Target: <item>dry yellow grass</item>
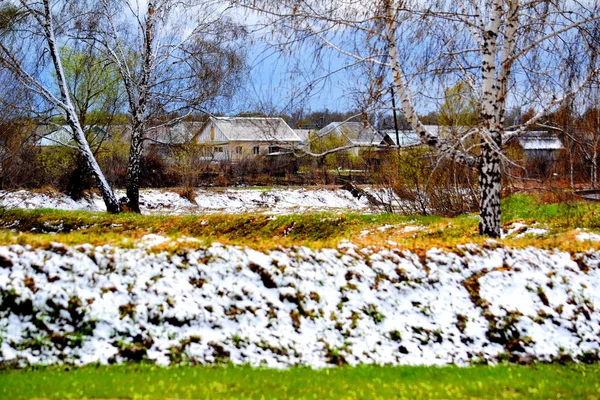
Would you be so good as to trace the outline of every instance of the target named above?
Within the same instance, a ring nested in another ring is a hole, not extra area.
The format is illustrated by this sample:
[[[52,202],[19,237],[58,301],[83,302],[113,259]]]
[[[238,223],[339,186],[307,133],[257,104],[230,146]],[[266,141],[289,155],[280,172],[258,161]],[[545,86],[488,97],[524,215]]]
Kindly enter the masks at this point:
[[[243,214],[239,215],[219,214],[187,216],[149,216],[130,214],[113,215],[72,211],[38,210],[33,211],[15,210],[0,210],[0,244],[27,244],[37,247],[48,247],[53,241],[75,246],[82,243],[132,247],[146,234],[157,234],[174,239],[189,237],[196,240],[159,245],[154,250],[176,251],[185,248],[206,246],[213,242],[229,245],[246,246],[259,250],[267,251],[280,247],[305,246],[316,249],[336,247],[343,241],[350,241],[362,247],[398,248],[421,252],[434,247],[453,250],[466,243],[490,245],[490,239],[478,235],[478,216],[467,215],[451,218],[432,216],[408,216],[389,214],[368,215],[320,213],[276,216]],[[503,202],[503,226],[505,231],[516,231],[506,238],[495,240],[496,244],[520,248],[530,246],[576,252],[600,249],[600,243],[576,240],[582,228],[591,232],[600,231],[600,206],[596,204],[578,203],[540,204],[533,196],[511,196]],[[545,229],[544,234],[536,235],[536,230]]]

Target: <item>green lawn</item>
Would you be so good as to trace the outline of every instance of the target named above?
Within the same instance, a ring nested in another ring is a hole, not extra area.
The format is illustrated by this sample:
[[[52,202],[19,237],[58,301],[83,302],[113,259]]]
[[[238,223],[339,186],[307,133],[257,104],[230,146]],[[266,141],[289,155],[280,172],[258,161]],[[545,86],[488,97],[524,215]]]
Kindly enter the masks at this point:
[[[14,370],[0,371],[0,399],[87,399],[92,398],[115,399],[484,399],[526,398],[531,399],[600,399],[600,365],[549,365],[527,366],[504,365],[493,367],[481,366],[465,368],[453,367],[377,367],[339,368],[319,370],[300,368],[285,370],[254,369],[243,367],[174,367],[166,368],[144,365],[90,367],[68,370],[61,368]]]

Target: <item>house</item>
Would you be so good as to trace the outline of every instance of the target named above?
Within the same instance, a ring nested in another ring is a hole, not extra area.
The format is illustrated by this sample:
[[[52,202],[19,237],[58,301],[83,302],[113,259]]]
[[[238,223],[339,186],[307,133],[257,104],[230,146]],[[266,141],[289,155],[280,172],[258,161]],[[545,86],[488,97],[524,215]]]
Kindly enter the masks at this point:
[[[146,136],[153,145],[176,146],[188,144],[195,140],[201,131],[205,124],[205,122],[191,121],[181,121],[172,126],[168,125],[149,127],[146,132]]]
[[[526,169],[530,175],[542,177],[548,177],[556,168],[557,164],[560,159],[564,147],[559,137],[556,135],[547,131],[528,131],[512,140],[509,145],[517,148],[522,154],[522,158],[525,163]]]
[[[391,138],[380,133],[372,126],[365,122],[332,122],[317,132],[317,139],[322,139],[331,135],[335,135],[341,138],[345,141],[345,145],[357,146],[351,151],[359,155],[360,147],[375,147],[385,145],[392,145],[393,143]]]
[[[558,136],[547,131],[528,131],[517,138],[518,145],[523,151],[527,159],[537,159],[542,158],[555,161],[557,158],[560,152],[564,147]]]
[[[240,161],[248,158],[260,156],[275,156],[292,152],[301,145],[302,140],[287,124],[282,118],[240,117],[211,117],[198,134],[195,139],[198,144],[205,146],[205,157],[218,161]]]
[[[394,144],[402,148],[408,148],[418,146],[423,144],[421,137],[409,127],[408,129],[398,130],[398,138],[396,135],[396,131],[393,129],[388,129],[380,131],[381,133],[390,137]],[[471,128],[467,126],[456,126],[434,125],[424,125],[424,128],[431,134],[451,142],[455,142],[464,137],[469,130]]]
[[[168,125],[163,125],[151,127],[146,131],[147,147],[147,153],[158,156],[164,161],[170,164],[177,155],[177,151],[194,142],[204,126],[206,122],[188,121],[181,121],[172,126]]]
[[[44,148],[56,146],[73,145],[74,143],[73,135],[70,127],[65,125],[48,125],[44,124],[36,127],[33,133],[36,146]],[[107,139],[108,133],[107,126],[89,125],[83,128],[86,136],[90,144],[97,144]]]
[[[385,136],[390,138],[394,145],[403,148],[417,146],[421,144],[421,139],[418,134],[411,130],[398,130],[397,133],[395,129],[387,129],[385,130],[381,130],[380,133]]]

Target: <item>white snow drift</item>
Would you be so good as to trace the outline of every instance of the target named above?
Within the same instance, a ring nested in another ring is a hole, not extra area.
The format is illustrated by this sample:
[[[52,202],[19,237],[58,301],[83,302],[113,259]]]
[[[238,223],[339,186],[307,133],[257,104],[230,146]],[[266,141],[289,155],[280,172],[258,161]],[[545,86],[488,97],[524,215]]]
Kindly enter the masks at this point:
[[[467,245],[455,253],[432,249],[423,258],[407,251],[362,249],[346,242],[337,249],[311,250],[302,246],[263,253],[251,249],[218,245],[176,253],[154,252],[143,246],[163,242],[149,236],[135,250],[85,245],[71,248],[58,244],[46,250],[15,245],[0,247],[0,362],[17,364],[106,363],[145,359],[162,364],[185,362],[205,364],[227,362],[278,367],[301,365],[316,367],[345,363],[410,364],[466,364],[485,361],[512,360],[597,359],[600,346],[600,259],[597,253],[573,255],[536,249],[481,248]]]
[[[140,206],[143,213],[163,213],[171,214],[221,212],[233,213],[254,212],[267,212],[275,214],[297,212],[340,210],[368,211],[371,207],[367,199],[363,197],[359,199],[355,198],[347,191],[339,189],[274,188],[267,190],[251,189],[195,190],[196,197],[194,203],[174,192],[152,189],[140,191]],[[9,208],[22,208],[26,209],[45,208],[72,210],[105,211],[105,207],[101,198],[97,194],[92,194],[87,198],[76,201],[65,195],[57,193],[39,193],[22,190],[18,191],[0,191],[0,207]],[[115,191],[118,198],[126,194],[122,191]]]

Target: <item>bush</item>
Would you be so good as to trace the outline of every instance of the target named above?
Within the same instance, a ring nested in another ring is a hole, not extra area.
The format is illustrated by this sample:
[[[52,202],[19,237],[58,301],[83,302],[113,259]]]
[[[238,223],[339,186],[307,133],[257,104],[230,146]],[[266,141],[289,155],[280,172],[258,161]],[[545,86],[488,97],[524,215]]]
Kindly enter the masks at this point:
[[[478,198],[476,190],[476,174],[468,168],[451,160],[441,158],[434,151],[424,148],[415,148],[407,150],[391,150],[383,156],[372,178],[377,187],[382,189],[383,194],[381,200],[388,203],[395,209],[407,214],[432,214],[450,216],[476,211],[478,207]]]

